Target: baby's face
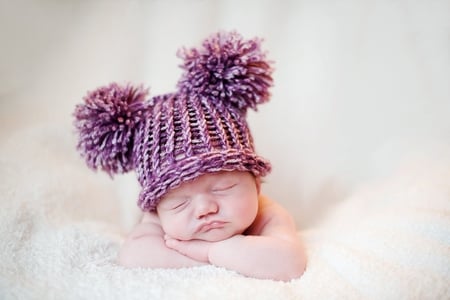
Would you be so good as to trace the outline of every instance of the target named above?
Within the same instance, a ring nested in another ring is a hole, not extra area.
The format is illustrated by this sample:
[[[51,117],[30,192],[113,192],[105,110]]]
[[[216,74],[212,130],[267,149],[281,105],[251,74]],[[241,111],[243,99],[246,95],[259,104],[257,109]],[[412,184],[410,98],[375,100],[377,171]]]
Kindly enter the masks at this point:
[[[258,192],[259,188],[255,179],[250,173],[246,172],[232,171],[234,172],[222,172],[203,175],[191,182],[185,183],[166,194],[157,206],[157,211],[163,230],[171,237],[182,240],[199,239],[209,241],[219,241],[244,232],[255,220],[258,209]]]

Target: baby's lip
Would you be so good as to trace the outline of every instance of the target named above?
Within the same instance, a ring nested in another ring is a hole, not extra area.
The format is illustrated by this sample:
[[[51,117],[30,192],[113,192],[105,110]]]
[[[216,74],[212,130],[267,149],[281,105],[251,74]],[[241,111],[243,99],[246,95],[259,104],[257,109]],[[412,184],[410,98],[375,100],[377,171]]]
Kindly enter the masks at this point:
[[[213,229],[219,229],[224,227],[226,223],[226,222],[215,220],[216,221],[211,221],[203,223],[197,228],[196,232],[198,233],[203,232],[207,232]]]

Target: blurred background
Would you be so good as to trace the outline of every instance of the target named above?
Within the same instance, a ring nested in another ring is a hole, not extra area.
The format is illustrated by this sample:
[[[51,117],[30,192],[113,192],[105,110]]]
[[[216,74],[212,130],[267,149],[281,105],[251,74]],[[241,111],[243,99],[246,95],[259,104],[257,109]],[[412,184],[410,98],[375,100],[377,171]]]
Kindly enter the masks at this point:
[[[43,124],[67,132],[68,138],[74,139],[71,113],[87,91],[112,81],[142,83],[155,95],[172,91],[180,73],[176,50],[182,46],[197,46],[206,37],[219,30],[237,30],[245,37],[262,37],[270,59],[275,61],[274,85],[271,101],[248,115],[258,153],[272,160],[273,172],[265,180],[263,191],[289,209],[301,227],[308,227],[329,208],[366,183],[389,174],[396,166],[409,158],[422,155],[437,156],[450,141],[450,2],[446,0],[389,0],[369,1],[347,0],[336,1],[318,0],[227,0],[223,1],[191,0],[151,0],[109,1],[58,0],[12,1],[0,0],[0,136],[2,143],[18,131]],[[138,187],[133,174],[110,184],[118,187],[125,211],[134,209]]]

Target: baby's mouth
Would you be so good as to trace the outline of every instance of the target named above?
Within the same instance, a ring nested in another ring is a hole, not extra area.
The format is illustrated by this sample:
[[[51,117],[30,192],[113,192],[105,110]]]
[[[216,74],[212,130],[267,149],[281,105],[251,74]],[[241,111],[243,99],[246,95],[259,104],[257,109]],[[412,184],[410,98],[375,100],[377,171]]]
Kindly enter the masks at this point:
[[[211,222],[207,222],[203,223],[197,228],[196,233],[204,233],[210,231],[210,230],[219,229],[223,228],[226,224],[226,222],[220,221],[209,221]]]

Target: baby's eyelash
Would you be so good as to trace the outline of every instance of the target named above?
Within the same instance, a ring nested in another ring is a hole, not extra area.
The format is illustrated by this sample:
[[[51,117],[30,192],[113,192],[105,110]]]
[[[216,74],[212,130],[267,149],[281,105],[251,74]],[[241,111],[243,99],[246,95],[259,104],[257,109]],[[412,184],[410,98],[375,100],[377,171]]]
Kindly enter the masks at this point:
[[[187,200],[183,201],[173,207],[172,206],[172,210],[173,210],[177,209],[181,207],[187,203]]]
[[[222,187],[215,188],[211,191],[216,192],[225,191],[231,189],[236,186],[237,186],[237,183],[233,183],[235,184],[232,184]]]

